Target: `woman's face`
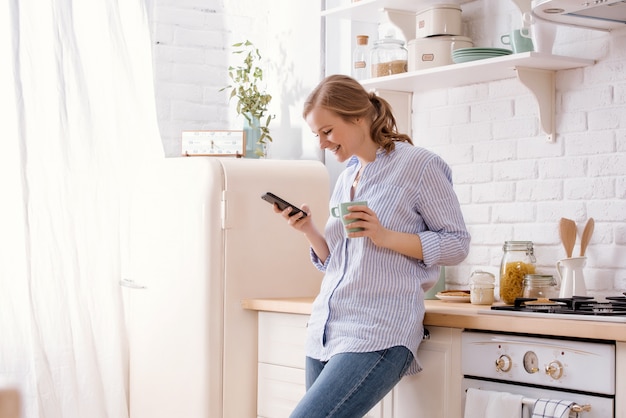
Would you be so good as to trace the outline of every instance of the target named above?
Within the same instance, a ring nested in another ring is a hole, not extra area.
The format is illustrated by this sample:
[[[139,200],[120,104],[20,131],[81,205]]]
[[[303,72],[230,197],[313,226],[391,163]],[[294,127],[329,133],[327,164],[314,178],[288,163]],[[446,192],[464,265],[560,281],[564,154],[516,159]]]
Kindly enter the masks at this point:
[[[317,107],[313,109],[306,117],[306,121],[314,134],[319,137],[320,148],[328,150],[333,153],[339,162],[343,162],[354,155],[358,156],[365,155],[365,153],[374,144],[369,135],[369,127],[363,118],[356,119],[353,121],[346,121],[333,112],[326,109]]]

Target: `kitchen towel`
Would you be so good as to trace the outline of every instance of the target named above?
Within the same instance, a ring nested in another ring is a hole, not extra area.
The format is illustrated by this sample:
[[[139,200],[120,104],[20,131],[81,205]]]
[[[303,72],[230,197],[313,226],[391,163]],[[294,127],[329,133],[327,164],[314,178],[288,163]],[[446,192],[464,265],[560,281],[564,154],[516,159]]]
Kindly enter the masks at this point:
[[[522,410],[522,396],[504,392],[490,391],[473,388],[468,388],[466,396],[464,418],[520,418]]]
[[[574,402],[565,400],[543,399],[538,399],[534,406],[533,411],[532,418],[567,418],[569,415],[570,409]]]

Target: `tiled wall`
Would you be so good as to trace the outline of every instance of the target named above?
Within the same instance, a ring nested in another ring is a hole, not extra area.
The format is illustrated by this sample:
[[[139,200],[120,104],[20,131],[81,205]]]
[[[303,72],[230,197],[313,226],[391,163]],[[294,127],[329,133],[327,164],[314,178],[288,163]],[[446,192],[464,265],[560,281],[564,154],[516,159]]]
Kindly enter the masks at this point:
[[[581,232],[585,221],[592,216],[596,222],[595,232],[587,252],[586,282],[591,294],[608,295],[626,291],[626,30],[611,33],[559,27],[554,53],[597,60],[593,66],[558,72],[556,79],[556,141],[548,144],[539,129],[538,108],[532,95],[515,79],[415,94],[413,121],[415,142],[441,154],[452,167],[457,191],[473,238],[471,253],[462,265],[447,269],[447,287],[466,287],[471,271],[479,268],[498,273],[504,240],[529,240],[534,242],[539,271],[557,275],[553,264],[565,254],[558,237],[558,220],[562,217],[575,219]],[[289,1],[279,4],[283,13],[293,13],[294,17],[272,25],[269,9],[277,3],[243,0],[225,2],[216,0],[154,0],[156,90],[160,125],[166,152],[177,156],[180,129],[216,129],[235,122],[232,110],[218,90],[224,85],[228,54],[224,47],[244,34],[254,36],[275,62],[281,63],[287,55],[295,66],[273,80],[278,86],[288,73],[299,74],[315,66],[312,55],[319,54],[318,34],[309,33],[319,26],[318,12],[288,11]],[[463,5],[464,28],[477,46],[501,47],[500,35],[519,25],[519,12],[512,2],[500,0],[477,0]],[[305,138],[300,123],[301,98],[316,82],[320,73],[316,67],[304,82],[294,82],[289,91],[296,90],[295,99],[286,100],[276,109],[280,122],[274,125],[279,137],[274,156],[281,158],[299,158],[307,153],[287,140],[293,136]],[[297,47],[278,47],[282,39],[297,37]],[[295,49],[305,54],[294,57]]]

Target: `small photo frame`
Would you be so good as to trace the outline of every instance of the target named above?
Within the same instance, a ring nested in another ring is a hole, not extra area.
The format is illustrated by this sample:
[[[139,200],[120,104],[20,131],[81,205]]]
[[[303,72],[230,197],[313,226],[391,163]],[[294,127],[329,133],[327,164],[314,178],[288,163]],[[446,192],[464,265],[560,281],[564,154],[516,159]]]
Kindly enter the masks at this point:
[[[184,156],[196,156],[243,157],[245,153],[245,132],[242,130],[202,130],[198,131],[182,131],[181,154]]]

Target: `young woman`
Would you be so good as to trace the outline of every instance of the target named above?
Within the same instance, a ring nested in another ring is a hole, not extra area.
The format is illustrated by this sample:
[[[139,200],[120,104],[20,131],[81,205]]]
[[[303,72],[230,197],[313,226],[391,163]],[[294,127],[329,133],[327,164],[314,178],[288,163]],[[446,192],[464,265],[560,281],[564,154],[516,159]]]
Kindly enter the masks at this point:
[[[422,370],[415,355],[423,335],[424,294],[438,279],[440,266],[458,264],[467,256],[470,240],[452,184],[450,168],[434,153],[415,146],[407,135],[398,133],[390,105],[383,99],[367,91],[354,79],[340,74],[326,77],[312,92],[305,103],[303,115],[310,128],[319,138],[320,147],[333,153],[339,162],[348,162],[338,180],[330,200],[331,208],[345,201],[366,201],[367,205],[351,206],[345,219],[357,219],[349,226],[364,228],[359,232],[348,232],[340,219],[330,216],[323,235],[315,226],[308,205],[301,206],[310,216],[304,217],[299,214],[289,217],[290,209],[280,212],[290,225],[305,234],[311,246],[312,261],[325,275],[308,324],[306,347],[306,394],[292,414],[291,418],[362,417],[392,389],[404,375]]]

